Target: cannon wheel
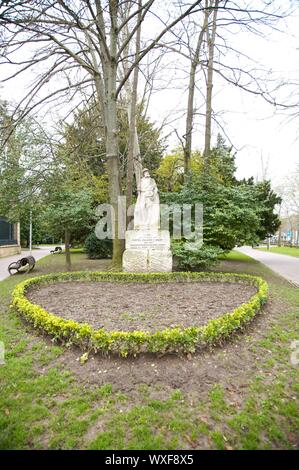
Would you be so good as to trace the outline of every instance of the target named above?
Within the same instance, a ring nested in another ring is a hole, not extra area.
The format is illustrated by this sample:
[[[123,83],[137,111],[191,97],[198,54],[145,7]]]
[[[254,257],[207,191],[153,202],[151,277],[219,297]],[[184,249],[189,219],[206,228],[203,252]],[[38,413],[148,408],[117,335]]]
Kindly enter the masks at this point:
[[[32,256],[28,256],[10,264],[8,267],[9,275],[13,275],[17,273],[22,274],[26,274],[30,272],[34,269],[36,262],[34,257]]]
[[[32,268],[29,263],[23,264],[22,264],[19,262],[14,262],[9,265],[8,270],[11,276],[17,273],[22,274],[26,274],[32,270],[34,266]],[[14,271],[16,272],[13,272]]]
[[[27,273],[32,271],[34,269],[36,262],[34,257],[32,256],[27,256],[29,257],[22,258],[20,261],[21,267],[23,267],[25,268],[23,272],[23,269],[21,272]]]
[[[55,249],[50,251],[51,254],[55,254],[56,253],[61,254],[62,252],[62,248],[60,247],[55,247]]]
[[[8,267],[8,271],[10,275],[17,274],[15,273],[19,272],[19,268],[20,266],[19,262],[12,262]],[[16,272],[13,272],[14,271]]]

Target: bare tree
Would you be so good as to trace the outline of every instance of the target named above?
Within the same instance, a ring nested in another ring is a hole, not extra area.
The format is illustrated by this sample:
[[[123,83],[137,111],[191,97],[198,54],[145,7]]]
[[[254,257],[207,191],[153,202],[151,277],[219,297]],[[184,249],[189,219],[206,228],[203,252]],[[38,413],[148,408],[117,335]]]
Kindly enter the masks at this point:
[[[141,176],[140,171],[140,165],[136,164],[140,161],[140,152],[138,135],[137,130],[137,122],[136,118],[137,110],[139,65],[134,68],[132,80],[128,79],[125,83],[124,89],[126,93],[125,100],[127,104],[127,110],[129,126],[129,138],[127,164],[127,177],[126,179],[127,185],[126,189],[127,205],[128,208],[132,203],[133,187],[133,175],[135,169],[137,188],[139,185]],[[135,45],[131,40],[130,44],[129,41],[126,48],[126,56],[123,61],[123,73],[122,77],[126,75],[130,66],[130,57],[132,57],[134,62],[138,63],[141,46],[141,20],[142,4],[141,0],[138,0],[138,5],[139,11],[136,19],[138,26],[136,33]],[[130,15],[132,7],[132,2],[127,2],[125,5],[125,11],[123,15],[125,19]],[[126,41],[130,34],[128,23],[124,29],[125,35],[124,40]]]
[[[192,137],[194,118],[194,106],[195,86],[196,74],[198,67],[200,64],[200,54],[203,43],[205,33],[208,27],[209,15],[209,10],[207,7],[204,14],[204,19],[203,24],[198,35],[196,47],[194,53],[190,49],[191,62],[189,75],[188,96],[187,106],[186,125],[185,141],[185,145],[183,145],[184,157],[184,173],[186,177],[190,168],[190,163],[192,147]]]
[[[213,83],[214,61],[215,41],[216,35],[217,21],[217,17],[219,4],[219,0],[211,0],[208,6],[211,12],[212,19],[210,23],[208,18],[208,25],[206,31],[208,50],[207,78],[206,89],[206,105],[205,128],[205,142],[203,156],[206,161],[210,152],[211,145],[211,141],[212,111],[212,97]]]
[[[213,120],[221,128],[223,133],[228,137],[213,107],[213,90],[215,79],[218,86],[224,80],[226,84],[233,84],[248,93],[260,97],[277,109],[283,109],[291,107],[289,103],[281,102],[277,97],[282,86],[288,83],[286,79],[280,83],[272,73],[269,78],[269,71],[257,66],[254,55],[250,52],[240,51],[236,40],[239,36],[235,33],[243,31],[253,36],[255,35],[264,36],[268,27],[269,31],[276,28],[276,23],[289,13],[287,11],[283,11],[276,7],[277,3],[261,0],[254,2],[248,2],[246,6],[239,2],[228,0],[205,0],[205,9],[184,21],[182,30],[176,29],[174,44],[164,46],[180,55],[184,67],[187,59],[189,63],[185,133],[183,137],[178,136],[184,152],[185,176],[189,170],[192,147],[192,140],[195,130],[195,118],[200,115],[204,122],[203,130],[204,138],[204,147],[203,156],[207,157],[211,149],[212,126]],[[195,104],[196,97],[200,94],[202,98],[202,112]],[[234,57],[235,63],[230,59]]]
[[[40,64],[47,65],[47,69],[39,78],[19,105],[24,109],[24,114],[28,113],[42,103],[91,85],[97,96],[105,129],[106,152],[109,181],[110,200],[115,212],[115,236],[113,242],[113,262],[115,266],[121,266],[122,245],[118,235],[118,218],[117,207],[118,197],[121,193],[119,177],[118,127],[117,114],[117,100],[125,84],[146,54],[156,46],[166,33],[197,8],[202,9],[200,0],[191,3],[177,14],[173,20],[169,18],[160,31],[135,57],[122,79],[118,83],[118,69],[128,45],[139,29],[140,25],[153,6],[156,0],[148,0],[144,2],[132,2],[132,10],[127,18],[121,19],[121,2],[117,0],[93,0],[68,1],[34,0],[29,3],[25,1],[12,2],[4,2],[0,14],[0,23],[4,37],[2,48],[4,59],[1,64],[13,64],[17,69],[5,79],[12,78]],[[40,91],[45,89],[48,82],[65,73],[67,84],[40,98]],[[122,30],[136,18],[135,25],[125,39],[121,41]],[[16,51],[19,55],[23,50],[27,59],[16,60]],[[28,49],[29,43],[33,49]]]

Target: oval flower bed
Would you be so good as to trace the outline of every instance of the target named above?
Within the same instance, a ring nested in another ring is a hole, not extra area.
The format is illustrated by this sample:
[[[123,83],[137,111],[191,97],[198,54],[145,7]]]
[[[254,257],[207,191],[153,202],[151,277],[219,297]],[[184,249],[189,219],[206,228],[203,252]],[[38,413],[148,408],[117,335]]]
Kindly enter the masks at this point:
[[[66,341],[70,344],[74,344],[88,351],[107,353],[117,353],[124,357],[130,354],[136,355],[141,352],[161,353],[174,352],[192,353],[201,347],[213,344],[225,339],[235,331],[242,328],[247,322],[251,320],[266,302],[268,297],[268,285],[264,280],[258,277],[242,274],[212,273],[189,273],[185,272],[171,273],[140,273],[136,274],[122,273],[92,272],[72,272],[46,275],[29,279],[17,285],[13,292],[13,299],[12,306],[27,320],[36,327],[51,335],[57,340]],[[88,324],[79,323],[72,320],[67,320],[48,312],[43,308],[30,302],[26,296],[26,290],[32,286],[66,281],[127,282],[153,283],[158,282],[230,282],[251,285],[257,287],[257,292],[246,302],[242,304],[232,311],[209,321],[204,326],[199,326],[167,328],[153,333],[142,331],[107,331],[103,329],[96,330]]]

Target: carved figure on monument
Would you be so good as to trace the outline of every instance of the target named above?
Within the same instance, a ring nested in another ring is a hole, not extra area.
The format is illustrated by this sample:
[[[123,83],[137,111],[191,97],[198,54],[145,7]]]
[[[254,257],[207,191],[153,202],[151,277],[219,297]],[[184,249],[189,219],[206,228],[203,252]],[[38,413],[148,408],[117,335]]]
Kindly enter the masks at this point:
[[[135,206],[134,215],[134,230],[159,230],[160,226],[160,209],[159,196],[157,186],[155,180],[151,178],[148,169],[144,168],[142,172],[142,176],[138,190],[138,194],[137,201]]]
[[[172,268],[172,254],[170,248],[170,235],[169,230],[160,230],[160,206],[158,190],[154,179],[150,177],[150,174],[147,168],[142,169],[141,163],[137,161],[136,166],[138,171],[135,173],[138,192],[138,196],[134,212],[134,230],[126,230],[126,248],[123,255],[123,270],[126,272],[171,272]]]

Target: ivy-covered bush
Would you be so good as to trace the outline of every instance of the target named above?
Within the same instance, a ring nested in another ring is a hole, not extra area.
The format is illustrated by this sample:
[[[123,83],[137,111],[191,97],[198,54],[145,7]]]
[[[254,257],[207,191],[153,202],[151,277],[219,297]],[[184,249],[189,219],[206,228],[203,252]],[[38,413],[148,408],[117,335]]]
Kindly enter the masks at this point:
[[[112,256],[113,245],[112,244],[112,240],[108,239],[98,239],[93,231],[86,239],[85,242],[85,250],[87,254],[89,259],[100,259],[111,258]]]
[[[178,263],[178,267],[184,269],[205,268],[216,261],[218,251],[228,252],[236,246],[253,245],[264,239],[267,234],[275,234],[279,227],[280,222],[275,207],[281,202],[279,196],[272,190],[270,181],[254,182],[253,178],[239,180],[236,175],[235,155],[231,147],[227,146],[222,136],[218,134],[216,146],[211,149],[207,160],[200,155],[193,151],[190,161],[190,168],[187,175],[183,175],[182,169],[184,157],[180,150],[176,150],[164,158],[156,173],[161,187],[160,194],[161,203],[169,206],[182,207],[189,204],[193,209],[197,203],[202,205],[203,240],[204,244],[202,248],[193,251],[189,249],[188,242],[182,241],[173,244],[173,251]],[[192,209],[191,218],[191,229],[195,231],[195,217],[196,211]],[[170,230],[172,233],[175,221],[170,211]]]
[[[213,345],[228,338],[233,332],[243,328],[256,314],[266,302],[268,297],[268,284],[261,278],[243,274],[211,273],[190,273],[186,272],[168,273],[133,274],[125,273],[77,272],[71,273],[59,273],[46,275],[29,279],[17,285],[13,292],[12,308],[17,310],[23,317],[37,328],[51,335],[57,340],[76,345],[88,351],[106,353],[115,353],[125,357],[129,354],[136,355],[143,352],[160,353],[193,353],[197,350],[208,345]],[[138,282],[196,282],[230,282],[253,285],[257,287],[257,292],[249,300],[238,307],[233,311],[209,321],[206,325],[198,327],[194,326],[186,328],[167,328],[161,331],[154,333],[139,331],[107,331],[103,329],[95,330],[89,325],[61,318],[30,302],[26,296],[26,291],[29,287],[56,282],[79,281],[85,281]]]

